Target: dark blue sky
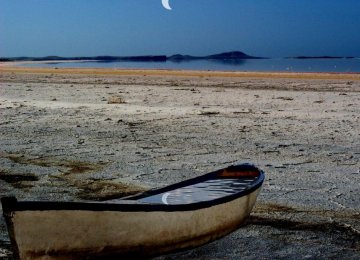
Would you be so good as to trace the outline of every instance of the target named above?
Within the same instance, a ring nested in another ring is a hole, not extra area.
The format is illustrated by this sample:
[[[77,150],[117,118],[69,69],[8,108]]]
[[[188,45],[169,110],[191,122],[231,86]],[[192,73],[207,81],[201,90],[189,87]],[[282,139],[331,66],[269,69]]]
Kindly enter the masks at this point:
[[[163,54],[168,55],[179,53],[197,55],[211,54],[225,51],[238,50],[251,55],[269,57],[279,57],[309,55],[360,56],[360,0],[185,0],[169,0],[173,11],[168,11],[162,7],[161,0],[0,0],[0,56],[37,56],[58,55],[62,56],[129,55]]]

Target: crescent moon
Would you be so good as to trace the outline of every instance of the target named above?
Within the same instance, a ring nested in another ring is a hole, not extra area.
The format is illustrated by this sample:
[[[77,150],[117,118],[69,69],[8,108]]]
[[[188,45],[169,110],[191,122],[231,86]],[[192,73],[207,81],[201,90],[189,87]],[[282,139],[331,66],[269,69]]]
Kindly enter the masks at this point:
[[[170,194],[171,193],[166,192],[168,193],[163,194],[162,198],[162,202],[167,205],[168,205],[167,198]]]
[[[172,10],[169,4],[169,0],[162,0],[162,4],[164,8],[168,10]]]

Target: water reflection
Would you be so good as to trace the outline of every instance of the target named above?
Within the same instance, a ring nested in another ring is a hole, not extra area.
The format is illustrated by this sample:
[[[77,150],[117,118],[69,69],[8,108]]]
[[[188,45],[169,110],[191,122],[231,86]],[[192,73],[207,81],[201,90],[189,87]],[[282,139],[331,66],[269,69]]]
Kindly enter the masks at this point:
[[[65,62],[56,64],[36,63],[27,64],[26,66],[34,67],[85,68],[122,68],[157,69],[170,69],[193,70],[214,70],[237,71],[280,71],[303,72],[360,72],[360,59],[356,58],[352,59],[281,59],[262,59],[224,60],[190,60],[158,62],[157,61],[145,62],[138,61],[138,62],[129,61],[115,62]]]
[[[258,177],[254,178],[216,179],[208,180],[197,184],[191,185],[167,192],[144,198],[139,200],[140,202],[153,203],[160,203],[172,205],[187,204],[199,202],[212,200],[220,198],[240,192],[250,188],[255,181],[256,181]]]
[[[209,59],[211,60],[207,60],[211,63],[213,63],[226,66],[240,66],[244,65],[247,61],[247,59]]]

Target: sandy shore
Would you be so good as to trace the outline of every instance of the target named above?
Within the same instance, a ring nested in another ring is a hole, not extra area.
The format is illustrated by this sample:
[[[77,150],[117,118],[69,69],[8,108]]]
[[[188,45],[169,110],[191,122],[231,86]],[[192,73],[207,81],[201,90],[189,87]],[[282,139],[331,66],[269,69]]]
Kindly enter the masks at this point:
[[[0,66],[1,147],[0,152],[0,196],[14,195],[21,199],[62,200],[101,200],[129,194],[150,188],[166,185],[239,162],[252,162],[266,171],[266,182],[251,217],[243,228],[220,240],[197,249],[159,258],[176,259],[250,259],[261,258],[360,259],[360,245],[360,74],[272,73],[145,70],[72,69],[30,68]],[[10,244],[3,218],[0,218],[0,258],[11,257]]]
[[[349,80],[360,81],[360,73],[314,73],[308,72],[304,73],[288,72],[252,72],[230,71],[207,71],[185,70],[139,69],[129,69],[107,68],[67,68],[47,67],[20,67],[23,65],[49,63],[54,63],[54,61],[51,62],[47,61],[38,61],[34,62],[30,61],[24,62],[0,62],[0,72],[27,73],[45,73],[68,74],[102,75],[113,75],[138,76],[142,75],[149,76],[169,76],[200,77],[219,77],[242,78],[267,78],[265,79],[274,78],[317,79],[328,79]],[[56,63],[67,63],[78,62],[80,61],[56,61]]]

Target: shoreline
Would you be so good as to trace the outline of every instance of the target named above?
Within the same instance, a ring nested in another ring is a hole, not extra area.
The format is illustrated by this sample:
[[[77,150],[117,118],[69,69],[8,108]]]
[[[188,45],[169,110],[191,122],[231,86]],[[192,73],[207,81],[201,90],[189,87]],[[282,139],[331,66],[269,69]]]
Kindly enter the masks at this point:
[[[16,73],[45,74],[49,73],[54,74],[70,74],[93,75],[106,75],[121,76],[125,75],[132,76],[161,76],[184,77],[198,77],[221,78],[258,78],[281,79],[300,79],[341,80],[349,80],[360,81],[360,73],[319,72],[264,72],[246,71],[248,72],[240,71],[220,71],[190,70],[164,69],[138,69],[116,68],[63,68],[33,67],[17,66],[25,63],[28,64],[29,62],[20,63],[16,62],[7,67],[8,62],[2,62],[0,65],[0,72]],[[49,63],[47,62],[39,62],[42,63]],[[70,61],[64,61],[67,62],[72,62]],[[80,61],[72,61],[76,62]]]

